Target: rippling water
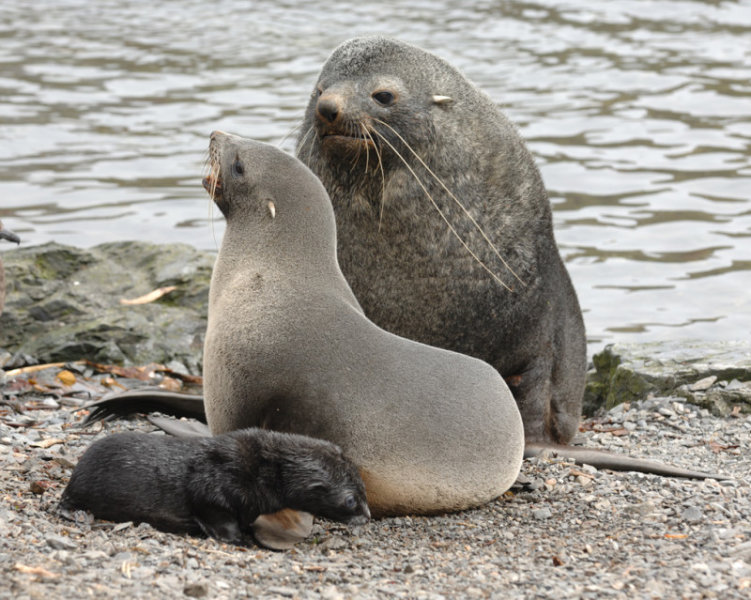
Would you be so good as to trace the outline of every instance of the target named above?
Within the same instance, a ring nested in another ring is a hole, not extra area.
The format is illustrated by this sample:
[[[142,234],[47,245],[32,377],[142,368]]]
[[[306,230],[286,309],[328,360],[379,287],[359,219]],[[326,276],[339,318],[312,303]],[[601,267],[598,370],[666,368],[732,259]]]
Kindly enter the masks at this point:
[[[208,198],[200,185],[210,130],[222,129],[292,148],[295,129],[321,64],[336,44],[356,34],[380,32],[394,35],[438,53],[459,67],[493,97],[517,124],[539,162],[554,205],[557,237],[583,305],[592,350],[605,342],[670,338],[747,339],[751,333],[751,8],[750,2],[613,1],[607,2],[476,2],[458,7],[451,0],[310,3],[301,1],[169,0],[160,4],[142,1],[3,0],[0,17],[0,217],[30,245],[52,240],[84,247],[118,238],[188,243],[215,250],[224,228],[220,218],[210,219]]]

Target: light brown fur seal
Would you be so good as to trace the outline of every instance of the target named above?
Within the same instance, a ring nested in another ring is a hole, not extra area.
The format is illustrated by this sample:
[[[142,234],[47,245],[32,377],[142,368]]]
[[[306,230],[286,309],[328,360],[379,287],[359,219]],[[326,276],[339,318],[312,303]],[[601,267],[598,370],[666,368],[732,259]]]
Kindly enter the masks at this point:
[[[385,332],[365,317],[337,264],[335,221],[329,198],[319,180],[301,162],[273,147],[216,131],[211,137],[210,154],[214,170],[205,182],[228,223],[213,273],[204,356],[204,401],[209,429],[214,434],[252,426],[319,437],[337,444],[360,467],[373,515],[436,513],[467,508],[488,502],[505,491],[516,479],[523,453],[523,426],[513,398],[496,370],[480,360],[428,346]]]
[[[555,243],[549,201],[537,167],[519,135],[493,102],[453,67],[431,53],[397,40],[381,37],[361,37],[347,41],[334,50],[322,69],[305,114],[297,155],[321,179],[332,200],[337,222],[339,264],[367,316],[384,329],[411,339],[481,358],[495,367],[506,378],[523,417],[526,441],[565,444],[576,434],[580,418],[586,366],[585,331],[577,297]]]
[[[2,259],[0,257],[0,314],[2,314],[5,296],[5,276]],[[0,222],[0,239],[3,239],[14,242],[18,245],[20,242],[20,238],[12,232],[4,228],[1,220]]]

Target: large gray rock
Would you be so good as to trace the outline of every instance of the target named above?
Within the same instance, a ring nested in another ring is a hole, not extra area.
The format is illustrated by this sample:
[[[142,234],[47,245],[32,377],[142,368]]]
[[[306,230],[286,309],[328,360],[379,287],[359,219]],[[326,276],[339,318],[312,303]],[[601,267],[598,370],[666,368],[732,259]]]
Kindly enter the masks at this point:
[[[203,341],[206,324],[209,283],[215,255],[201,252],[188,245],[159,245],[140,242],[114,242],[85,250],[53,243],[4,252],[7,288],[5,312],[0,317],[0,348],[12,354],[26,354],[41,362],[69,361],[84,358],[99,362],[126,364],[167,363],[177,360],[197,375],[201,370]],[[118,300],[135,298],[164,286],[177,286],[175,290],[153,303],[134,306],[122,305]]]
[[[715,414],[726,415],[737,405],[744,412],[751,412],[751,341],[712,342],[692,341],[672,341],[638,344],[612,344],[593,356],[595,370],[589,374],[585,399],[585,412],[590,414],[603,405],[607,410],[620,403],[643,399],[649,394],[680,396],[695,404],[708,408]]]

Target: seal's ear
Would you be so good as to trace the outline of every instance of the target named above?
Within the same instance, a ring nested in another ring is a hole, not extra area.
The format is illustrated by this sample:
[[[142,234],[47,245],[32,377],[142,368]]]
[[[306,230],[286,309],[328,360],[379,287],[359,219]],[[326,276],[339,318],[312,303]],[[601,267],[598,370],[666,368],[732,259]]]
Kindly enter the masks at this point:
[[[439,105],[444,105],[449,104],[453,102],[453,100],[451,97],[442,95],[434,95],[432,98],[433,103]]]

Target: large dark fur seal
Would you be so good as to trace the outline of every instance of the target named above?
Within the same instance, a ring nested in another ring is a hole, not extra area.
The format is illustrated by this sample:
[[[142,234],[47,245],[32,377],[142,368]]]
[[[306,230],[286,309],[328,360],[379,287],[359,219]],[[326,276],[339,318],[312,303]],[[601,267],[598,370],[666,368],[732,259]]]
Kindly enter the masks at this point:
[[[60,511],[69,517],[73,510],[89,510],[98,518],[115,521],[147,522],[164,531],[207,535],[227,542],[241,543],[258,515],[290,508],[338,521],[359,524],[370,517],[363,484],[356,468],[335,444],[307,437],[249,428],[214,437],[181,439],[169,436],[138,433],[114,434],[99,440],[88,448],[75,468],[60,502]]]
[[[0,314],[2,314],[5,296],[5,275],[2,260],[0,257]],[[19,244],[20,242],[20,238],[12,232],[4,228],[1,220],[0,223],[0,239],[4,239]]]
[[[503,375],[519,405],[527,442],[568,443],[577,431],[580,418],[586,366],[585,330],[577,297],[555,243],[549,201],[537,167],[519,135],[493,102],[453,67],[431,53],[397,40],[381,37],[359,37],[337,47],[322,68],[306,112],[297,155],[321,179],[331,197],[337,221],[339,264],[367,316],[380,326],[401,336],[484,359]]]

